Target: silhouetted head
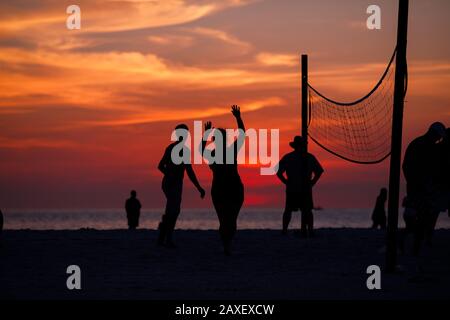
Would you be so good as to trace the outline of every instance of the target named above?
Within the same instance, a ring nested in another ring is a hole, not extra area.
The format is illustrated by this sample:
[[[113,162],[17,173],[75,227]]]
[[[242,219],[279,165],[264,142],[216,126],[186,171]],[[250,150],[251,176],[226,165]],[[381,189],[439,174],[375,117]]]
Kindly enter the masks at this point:
[[[182,135],[181,137],[177,132],[177,130],[183,130],[188,131],[189,129],[187,125],[185,124],[178,124],[175,128],[176,135],[179,141],[183,140],[182,139]]]
[[[289,144],[293,149],[297,151],[301,151],[305,146],[305,141],[303,137],[301,136],[295,136],[293,142],[292,140]]]
[[[430,126],[428,131],[426,135],[430,140],[434,143],[442,139],[446,136],[446,130],[445,126],[441,123],[439,122],[435,122]]]
[[[130,193],[130,194],[132,198],[136,198],[137,194],[138,193],[134,190],[133,189]]]

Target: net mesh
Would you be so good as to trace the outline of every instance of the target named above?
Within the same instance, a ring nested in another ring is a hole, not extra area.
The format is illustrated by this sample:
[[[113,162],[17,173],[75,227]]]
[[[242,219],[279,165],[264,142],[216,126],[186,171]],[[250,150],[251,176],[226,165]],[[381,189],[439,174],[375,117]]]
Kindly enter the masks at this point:
[[[391,150],[391,133],[393,109],[395,70],[393,62],[395,55],[395,51],[383,75],[375,87],[364,97],[356,101],[348,103],[338,102],[328,98],[308,84],[309,104],[309,120],[308,133],[310,138],[321,147],[331,153],[343,159],[356,163],[367,164],[378,163],[389,157]]]

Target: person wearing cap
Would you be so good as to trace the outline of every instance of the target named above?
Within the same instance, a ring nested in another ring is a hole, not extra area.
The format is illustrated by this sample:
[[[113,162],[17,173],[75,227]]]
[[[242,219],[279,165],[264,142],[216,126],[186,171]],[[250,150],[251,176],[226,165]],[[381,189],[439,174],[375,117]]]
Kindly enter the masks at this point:
[[[291,219],[292,213],[299,210],[301,211],[301,237],[313,236],[313,203],[312,188],[320,178],[324,171],[317,159],[312,154],[305,152],[306,147],[305,140],[300,136],[296,136],[293,141],[288,144],[295,150],[285,155],[280,161],[278,168],[277,176],[286,186],[286,198],[285,209],[283,215],[283,234],[287,234],[288,227]]]
[[[205,197],[205,191],[200,185],[193,169],[191,163],[182,162],[178,164],[173,161],[172,156],[172,151],[176,146],[179,150],[179,154],[182,158],[185,153],[190,155],[190,151],[188,147],[184,145],[183,134],[188,132],[188,127],[184,124],[180,124],[175,129],[175,133],[178,139],[167,147],[161,160],[159,163],[158,168],[164,175],[162,182],[162,189],[166,198],[166,203],[165,212],[159,225],[158,245],[165,246],[171,248],[175,248],[172,236],[181,208],[182,194],[184,174],[186,172],[189,178],[199,192],[202,199]],[[180,149],[179,144],[183,144]]]
[[[406,150],[402,167],[407,185],[407,196],[409,201],[411,201],[411,205],[417,212],[417,219],[414,246],[414,255],[419,254],[421,244],[425,236],[425,234],[432,224],[433,196],[436,175],[434,171],[439,162],[436,144],[444,138],[446,128],[442,123],[436,122],[431,125],[425,134],[413,140],[408,146]]]

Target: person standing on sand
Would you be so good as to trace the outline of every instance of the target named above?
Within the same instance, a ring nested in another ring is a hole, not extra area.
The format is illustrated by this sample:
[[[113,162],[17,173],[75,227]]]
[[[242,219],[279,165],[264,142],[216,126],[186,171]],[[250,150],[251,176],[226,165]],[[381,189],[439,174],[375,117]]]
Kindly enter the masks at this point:
[[[221,127],[214,130],[214,136],[221,137],[221,149],[218,149],[217,143],[215,150],[206,150],[206,141],[203,140],[201,146],[201,154],[205,157],[213,158],[217,161],[210,162],[209,166],[213,174],[211,193],[213,204],[219,219],[220,226],[219,230],[224,250],[225,255],[231,255],[231,247],[232,241],[237,229],[237,220],[239,213],[244,201],[244,186],[238,173],[237,156],[245,140],[245,128],[244,123],[241,117],[240,109],[237,105],[233,105],[231,111],[237,122],[238,129],[238,135],[236,140],[229,146],[227,144],[227,131]],[[212,130],[212,123],[208,121],[205,125],[205,131]],[[228,162],[229,158],[233,161]]]
[[[135,190],[132,190],[130,194],[130,198],[126,200],[125,207],[127,215],[128,225],[130,230],[135,230],[139,225],[139,220],[141,207],[141,203],[140,202],[137,198],[137,194]]]
[[[191,164],[189,163],[184,163],[176,164],[172,159],[172,149],[182,143],[181,149],[179,155],[182,157],[184,153],[191,154],[189,149],[184,144],[182,136],[177,134],[182,131],[188,131],[188,127],[184,124],[180,124],[175,129],[178,140],[167,147],[161,160],[159,163],[158,168],[164,175],[162,182],[162,189],[166,198],[166,203],[165,212],[159,225],[158,245],[174,248],[176,247],[173,241],[172,235],[176,224],[176,221],[180,213],[181,207],[184,172],[186,171],[189,178],[199,192],[202,199],[205,197],[205,191],[200,185]]]
[[[426,232],[425,237],[427,245],[432,246],[432,238],[437,221],[441,212],[444,212],[448,210],[450,201],[450,143],[449,138],[450,131],[447,127],[445,134],[444,139],[438,143],[435,144],[435,151],[436,165],[432,167],[432,175],[433,173],[432,182],[433,183],[432,190],[432,199],[431,201],[432,205],[431,218],[430,216],[431,221]]]
[[[386,228],[386,217],[385,204],[387,200],[387,189],[383,187],[380,191],[380,193],[377,198],[374,210],[372,214],[372,219],[373,223],[371,228],[376,230],[379,226],[382,230]]]
[[[286,198],[285,209],[283,215],[283,228],[282,233],[287,234],[288,227],[290,222],[293,211],[301,211],[301,237],[313,236],[313,203],[312,188],[317,183],[324,171],[317,159],[311,154],[305,152],[306,147],[304,138],[300,136],[296,136],[293,141],[288,144],[295,150],[287,154],[280,160],[277,175],[281,182],[286,185]]]
[[[436,173],[434,173],[434,169],[439,163],[436,151],[436,143],[442,139],[445,135],[445,127],[442,123],[436,122],[431,125],[426,134],[417,138],[410,143],[406,150],[402,167],[407,184],[407,197],[411,207],[416,210],[417,216],[414,238],[414,255],[418,255],[423,240],[433,221],[433,197]]]

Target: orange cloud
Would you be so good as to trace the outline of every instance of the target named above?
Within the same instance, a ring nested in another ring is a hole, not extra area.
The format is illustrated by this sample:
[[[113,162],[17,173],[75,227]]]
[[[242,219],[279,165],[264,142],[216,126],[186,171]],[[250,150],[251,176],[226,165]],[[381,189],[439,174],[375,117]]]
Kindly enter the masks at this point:
[[[80,3],[83,30],[89,32],[109,32],[177,25],[193,21],[227,8],[244,5],[250,2],[244,0],[207,1],[196,4],[181,0],[148,1],[138,0],[124,0],[115,2],[99,0]],[[67,16],[62,3],[58,8],[53,1],[43,0],[40,8],[33,7],[34,11],[18,12],[13,15],[7,15],[0,21],[0,29],[10,32],[16,32],[43,27],[64,28]],[[5,9],[12,10],[10,6]]]
[[[265,52],[264,52],[257,55],[257,61],[263,64],[263,65],[274,66],[298,66],[299,64],[299,56],[291,54],[277,54]]]

